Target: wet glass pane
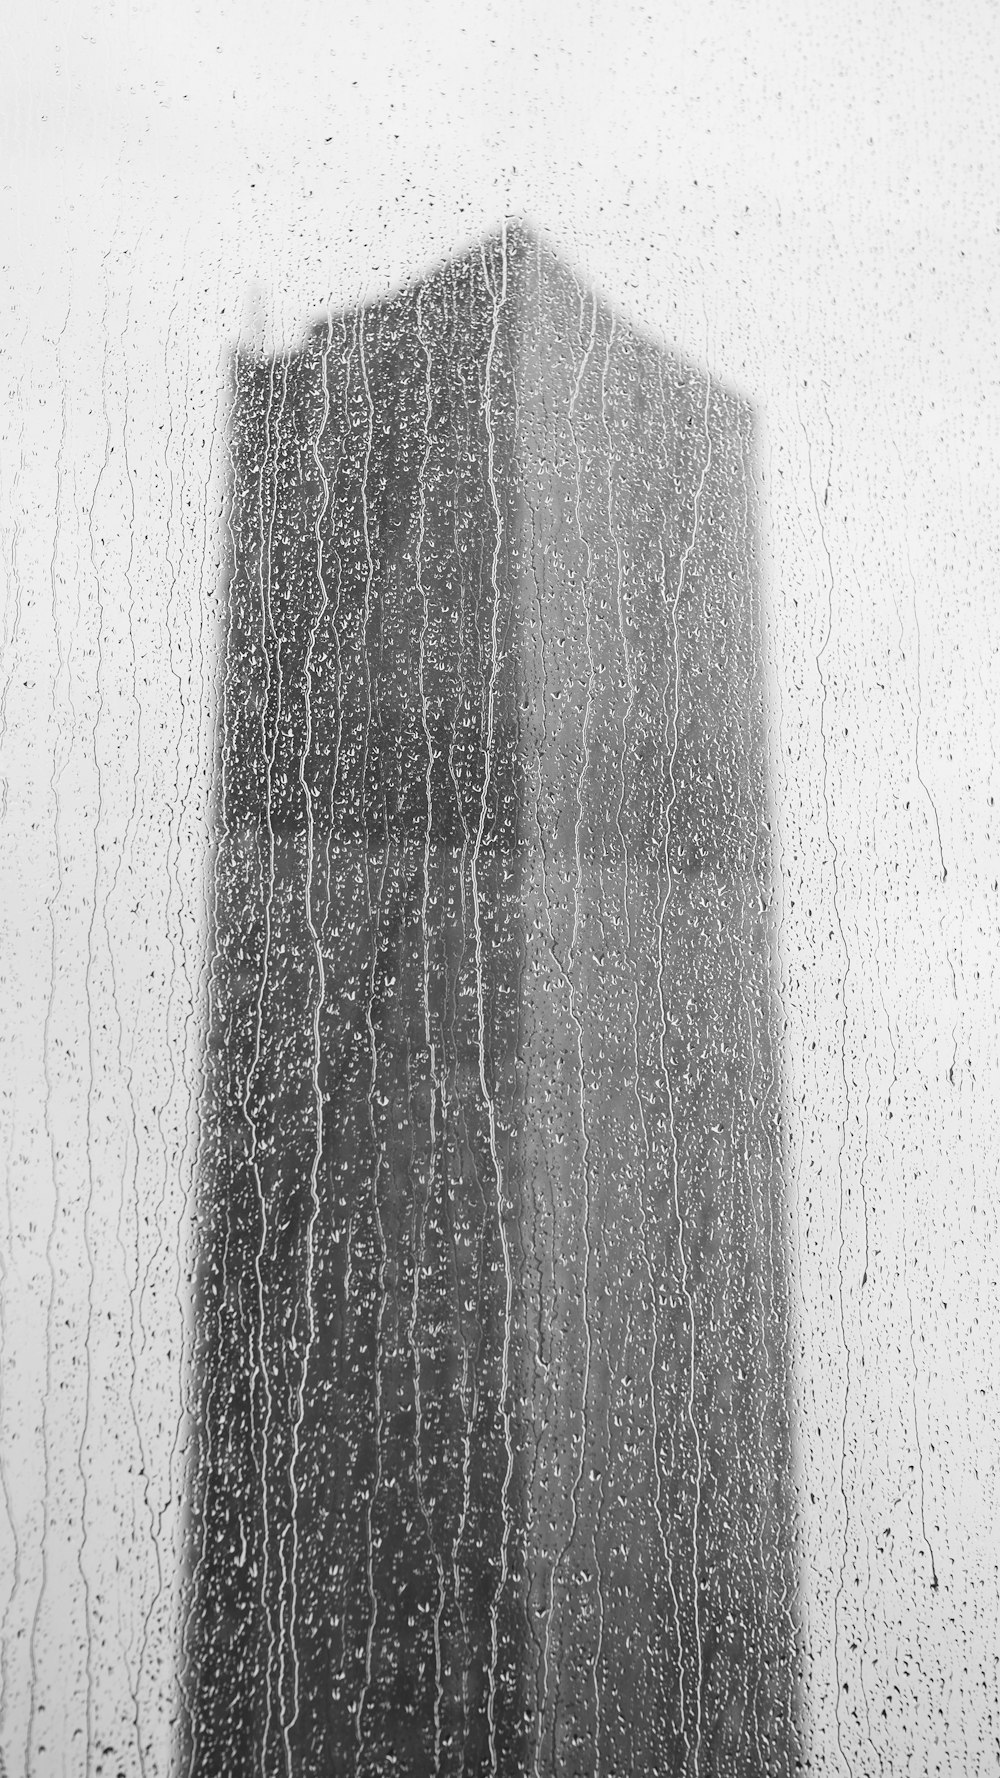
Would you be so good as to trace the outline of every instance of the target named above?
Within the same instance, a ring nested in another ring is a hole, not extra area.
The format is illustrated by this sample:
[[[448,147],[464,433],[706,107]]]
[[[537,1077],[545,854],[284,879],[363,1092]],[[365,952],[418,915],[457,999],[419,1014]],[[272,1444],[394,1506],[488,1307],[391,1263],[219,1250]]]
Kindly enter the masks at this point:
[[[0,1773],[724,1775],[994,1769],[997,1755],[992,1125],[995,844],[992,211],[994,29],[985,11],[793,19],[776,8],[461,10],[443,2],[419,13],[246,10],[16,12],[5,89],[5,394],[0,450],[4,1193],[0,1194]]]

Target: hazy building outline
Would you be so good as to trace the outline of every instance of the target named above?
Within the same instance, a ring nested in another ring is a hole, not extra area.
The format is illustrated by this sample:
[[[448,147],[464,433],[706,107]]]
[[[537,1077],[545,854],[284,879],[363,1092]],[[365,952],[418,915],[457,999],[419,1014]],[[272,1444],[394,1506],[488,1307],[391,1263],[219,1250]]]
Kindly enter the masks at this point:
[[[232,543],[219,740],[217,899],[198,1303],[199,1441],[192,1477],[187,1676],[192,1770],[341,1771],[734,1772],[791,1770],[797,1755],[786,1266],[769,892],[771,876],[750,406],[707,375],[626,326],[521,224],[383,302],[321,322],[294,353],[234,364]]]

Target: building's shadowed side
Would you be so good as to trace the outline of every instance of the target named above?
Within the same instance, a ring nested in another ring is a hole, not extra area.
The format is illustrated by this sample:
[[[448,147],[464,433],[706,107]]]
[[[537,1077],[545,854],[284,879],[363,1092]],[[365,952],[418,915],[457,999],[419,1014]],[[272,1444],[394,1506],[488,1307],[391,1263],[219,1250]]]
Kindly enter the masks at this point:
[[[523,1631],[511,1619],[523,1554],[523,1489],[502,1373],[516,1342],[517,1223],[511,1209],[520,1128],[514,1089],[520,931],[517,823],[520,804],[509,558],[513,362],[496,249],[373,310],[331,323],[284,361],[236,364],[232,573],[222,703],[218,888],[198,1325],[202,1448],[192,1494],[191,1744],[195,1772],[326,1771],[522,1770],[519,1698]]]
[[[191,1773],[765,1772],[790,1770],[795,1750],[786,1301],[770,949],[762,697],[755,572],[751,417],[745,406],[623,327],[521,229],[513,230],[385,303],[324,323],[290,356],[234,364],[232,544],[218,756],[218,856],[196,1312],[196,1457],[191,1476],[185,1688]]]

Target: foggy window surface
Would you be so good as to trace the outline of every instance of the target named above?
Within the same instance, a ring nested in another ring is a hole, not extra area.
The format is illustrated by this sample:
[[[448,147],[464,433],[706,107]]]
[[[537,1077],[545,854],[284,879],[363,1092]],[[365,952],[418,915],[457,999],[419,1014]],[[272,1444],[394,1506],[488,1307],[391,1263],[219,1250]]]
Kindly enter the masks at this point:
[[[19,14],[5,96],[5,394],[0,450],[4,1190],[0,1206],[0,1771],[37,1774],[992,1772],[996,1764],[994,1017],[996,671],[991,166],[996,31],[977,7],[954,34],[942,7],[805,22],[720,3],[651,22],[634,10],[356,11],[322,34],[308,12]]]

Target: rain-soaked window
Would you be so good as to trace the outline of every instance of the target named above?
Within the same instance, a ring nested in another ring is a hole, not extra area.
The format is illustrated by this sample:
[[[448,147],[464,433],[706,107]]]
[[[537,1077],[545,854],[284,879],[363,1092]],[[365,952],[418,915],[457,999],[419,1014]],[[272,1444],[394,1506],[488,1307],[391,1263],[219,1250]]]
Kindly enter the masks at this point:
[[[0,435],[3,1039],[0,1224],[0,1773],[118,1778],[451,1774],[581,1778],[995,1771],[1000,1752],[995,1491],[994,931],[996,923],[993,316],[996,33],[985,8],[791,17],[779,8],[486,7],[119,10],[16,10],[5,80],[5,403]]]

